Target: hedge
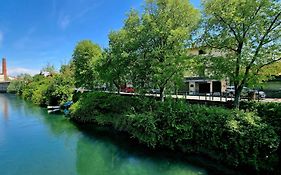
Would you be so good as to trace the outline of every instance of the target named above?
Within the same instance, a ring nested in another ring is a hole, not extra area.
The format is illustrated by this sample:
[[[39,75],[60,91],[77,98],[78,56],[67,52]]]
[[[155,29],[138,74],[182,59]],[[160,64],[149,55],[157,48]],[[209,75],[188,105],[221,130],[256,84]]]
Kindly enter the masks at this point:
[[[274,127],[275,130],[279,135],[281,138],[281,103],[277,103],[271,102],[273,103],[259,102],[252,101],[250,102],[246,101],[242,101],[240,104],[240,109],[247,111],[254,112],[266,123]]]
[[[260,117],[256,116],[253,112],[246,112],[215,107],[208,107],[200,105],[191,105],[181,101],[168,100],[161,102],[143,97],[127,97],[104,93],[89,93],[81,96],[79,100],[71,107],[71,117],[74,121],[88,123],[93,123],[101,125],[109,125],[120,131],[128,132],[132,136],[148,146],[155,148],[162,147],[179,150],[185,153],[198,153],[206,155],[214,159],[235,167],[240,166],[245,166],[253,168],[258,171],[262,169],[272,171],[278,162],[278,158],[276,151],[279,145],[279,137],[275,132],[273,127],[263,122]]]

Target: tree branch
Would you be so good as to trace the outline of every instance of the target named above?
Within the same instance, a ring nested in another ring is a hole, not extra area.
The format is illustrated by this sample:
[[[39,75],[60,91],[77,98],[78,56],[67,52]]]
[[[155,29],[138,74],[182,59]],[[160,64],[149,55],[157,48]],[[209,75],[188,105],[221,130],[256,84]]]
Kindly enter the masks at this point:
[[[253,57],[253,58],[250,63],[246,68],[243,80],[241,81],[244,82],[245,82],[249,73],[249,71],[251,68],[253,64],[256,60],[258,55],[261,48],[264,44],[264,41],[265,39],[272,30],[274,25],[278,19],[281,14],[281,12],[279,12],[275,17],[268,28],[265,33],[262,37],[257,48]]]
[[[244,31],[243,34],[242,39],[245,40],[243,39],[247,36],[246,35],[253,23],[253,21],[257,15],[260,10],[262,6],[261,3],[260,3],[257,9],[252,17],[251,19],[250,17],[250,21],[251,21],[247,28],[244,30],[244,24],[243,22],[243,31]]]
[[[273,60],[258,67],[257,73],[254,75],[257,75],[263,67],[270,65],[281,60],[281,57],[275,60]]]
[[[235,37],[235,38],[238,43],[242,42],[240,40],[240,38],[237,34],[233,27],[229,24],[220,16],[215,13],[214,14],[214,15],[217,19],[221,21],[228,26],[231,31]]]
[[[216,46],[210,43],[206,42],[207,47],[217,49],[227,49],[232,51],[237,52],[237,49],[232,48],[227,46]]]

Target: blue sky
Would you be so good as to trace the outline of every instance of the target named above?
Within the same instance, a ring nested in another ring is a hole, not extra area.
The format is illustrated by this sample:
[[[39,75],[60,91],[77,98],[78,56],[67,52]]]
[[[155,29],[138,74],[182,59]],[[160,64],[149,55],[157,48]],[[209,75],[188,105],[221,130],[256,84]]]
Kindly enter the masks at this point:
[[[70,59],[74,48],[78,41],[86,39],[90,39],[104,48],[108,46],[108,33],[113,30],[117,30],[121,28],[128,12],[132,8],[140,10],[145,0],[124,0],[120,1],[116,0],[1,0],[0,5],[0,57],[7,57],[7,62],[9,75],[15,75],[21,73],[29,73],[34,74],[39,72],[41,68],[49,63],[55,65],[56,68],[59,68],[61,64],[68,63]],[[200,0],[192,0],[190,1],[195,7],[199,8],[200,4]]]

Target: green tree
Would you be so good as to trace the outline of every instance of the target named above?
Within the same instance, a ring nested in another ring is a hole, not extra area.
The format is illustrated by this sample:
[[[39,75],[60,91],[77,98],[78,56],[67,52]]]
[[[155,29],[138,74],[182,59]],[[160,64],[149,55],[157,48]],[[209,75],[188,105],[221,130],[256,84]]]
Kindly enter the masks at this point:
[[[15,79],[11,81],[7,89],[8,92],[10,93],[14,93],[18,95],[22,95],[23,90],[28,83],[31,82],[32,78],[32,76],[28,74],[22,74],[18,76]]]
[[[244,86],[258,83],[259,81],[268,79],[274,74],[280,72],[280,69],[272,71],[274,69],[269,67],[280,60],[281,60],[281,44],[280,40],[281,26],[281,6],[279,1],[275,0],[203,0],[204,12],[204,27],[203,42],[205,46],[219,50],[225,55],[219,59],[214,59],[212,64],[218,69],[216,71],[229,77],[232,82],[234,82],[235,90],[235,99],[234,103],[236,107],[239,107],[240,96]],[[272,67],[279,68],[276,64]]]
[[[85,40],[78,43],[74,50],[73,57],[74,70],[75,84],[76,87],[84,87],[90,89],[91,89],[97,85],[98,78],[97,73],[95,70],[95,65],[97,62],[97,60],[101,58],[102,54],[102,50],[97,44],[93,44],[90,40]]]
[[[51,74],[49,75],[52,75],[56,73],[56,71],[54,65],[53,65],[49,63],[47,63],[47,65],[41,69],[41,72],[47,72]]]
[[[146,2],[145,12],[142,16],[141,21],[142,19],[141,33],[140,35],[143,46],[140,50],[141,50],[143,57],[139,59],[137,63],[140,64],[142,69],[146,70],[146,74],[151,75],[151,81],[154,87],[159,87],[161,100],[163,101],[165,88],[170,85],[174,85],[177,81],[182,80],[183,74],[189,62],[186,51],[187,44],[191,37],[192,31],[196,28],[200,18],[199,11],[194,8],[187,0],[151,0]]]
[[[150,0],[146,2],[144,14],[139,15],[136,11],[132,10],[125,21],[124,27],[120,31],[111,33],[110,38],[109,58],[107,62],[113,62],[114,59],[117,63],[114,71],[119,73],[118,74],[119,79],[114,80],[132,81],[134,86],[138,88],[139,91],[150,87],[159,87],[161,99],[164,100],[164,96],[165,88],[170,85],[181,79],[188,60],[186,50],[186,45],[191,36],[191,32],[195,29],[199,21],[200,17],[198,10],[194,9],[188,1],[184,0]]]
[[[70,64],[62,65],[59,73],[52,77],[53,81],[48,85],[48,90],[46,94],[48,101],[47,103],[50,105],[58,105],[63,103],[72,99],[73,92],[75,87],[74,84],[74,67],[72,61]]]
[[[126,82],[130,81],[130,67],[132,59],[130,57],[130,48],[128,42],[129,38],[126,30],[121,30],[117,32],[111,32],[109,35],[109,47],[104,53],[102,58],[98,63],[96,68],[99,73],[99,77],[106,83],[114,84],[119,94],[122,85],[126,84]]]

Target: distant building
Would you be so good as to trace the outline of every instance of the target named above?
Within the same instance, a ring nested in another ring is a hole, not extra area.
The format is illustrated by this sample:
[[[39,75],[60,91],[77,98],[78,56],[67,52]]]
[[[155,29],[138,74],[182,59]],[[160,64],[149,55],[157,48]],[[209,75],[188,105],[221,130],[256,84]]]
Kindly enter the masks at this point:
[[[42,76],[47,77],[52,76],[52,74],[50,72],[46,71],[42,71],[41,70],[40,75],[44,75]]]
[[[211,79],[204,77],[185,77],[184,80],[186,90],[184,91],[189,92],[190,95],[205,94],[215,94],[219,95],[226,91],[227,84],[225,80],[217,80]]]
[[[7,92],[7,87],[8,87],[10,82],[8,81],[7,70],[6,60],[4,57],[2,60],[2,73],[0,75],[0,93],[3,92]]]
[[[211,72],[208,72],[208,66],[210,65],[204,65],[205,69],[200,72],[199,75],[185,76],[184,79],[184,91],[187,92],[191,95],[204,94],[221,94],[226,91],[227,85],[227,81],[225,80],[217,80],[210,78]],[[188,54],[194,56],[200,55],[205,56],[220,56],[224,55],[223,53],[218,50],[212,49],[192,48],[188,50]]]
[[[6,60],[4,57],[2,60],[2,73],[0,75],[0,82],[3,82],[8,81],[7,70]]]

